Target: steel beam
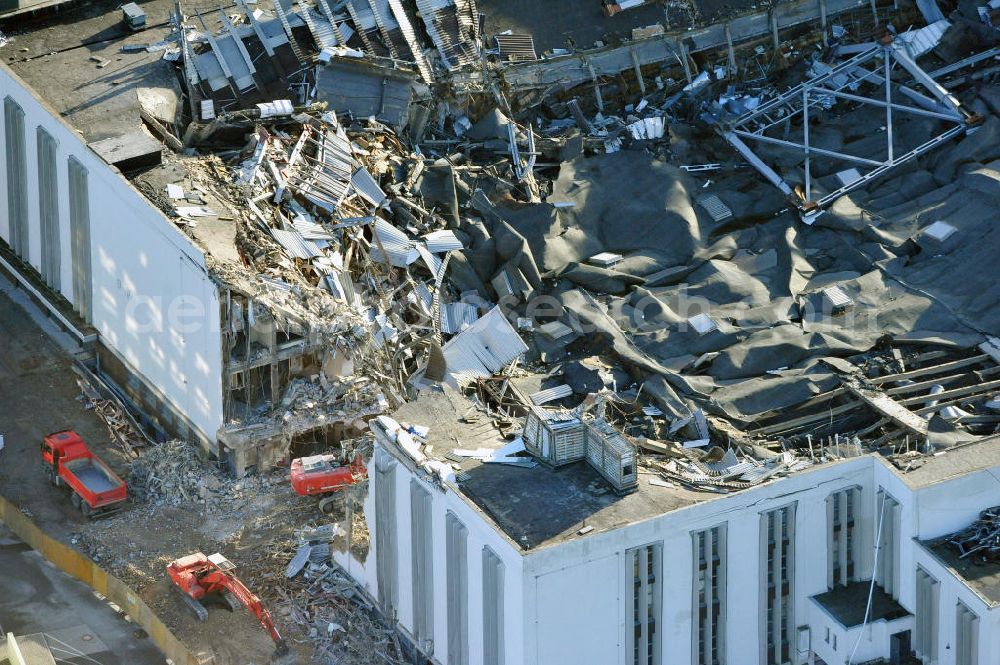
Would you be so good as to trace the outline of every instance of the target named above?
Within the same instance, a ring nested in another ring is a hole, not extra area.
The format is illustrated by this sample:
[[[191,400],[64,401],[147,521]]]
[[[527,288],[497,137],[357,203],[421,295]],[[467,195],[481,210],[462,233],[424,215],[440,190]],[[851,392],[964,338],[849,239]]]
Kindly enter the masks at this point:
[[[887,159],[889,163],[893,162],[894,156],[893,123],[892,113],[893,109],[891,93],[892,88],[891,79],[891,60],[888,46],[885,50],[884,65],[884,79],[885,101],[886,124],[887,144]]]
[[[900,45],[874,45],[825,73],[803,82],[723,127],[721,133],[760,173],[788,196],[792,191],[783,178],[766,164],[744,143],[743,139],[758,141],[801,153],[804,157],[805,185],[804,200],[798,205],[804,210],[827,205],[844,194],[864,186],[902,164],[965,132],[975,116],[963,107],[955,97],[915,63]],[[842,99],[885,109],[886,159],[881,161],[817,147],[811,144],[810,125],[810,106],[823,97]],[[812,202],[812,160],[815,154],[868,167],[859,179]],[[894,111],[955,123],[953,127],[897,158],[895,147]],[[924,108],[893,102],[892,67],[897,63],[932,94],[933,99],[901,86],[901,92]],[[789,123],[798,113],[802,114],[802,142],[769,137],[765,132],[779,123]],[[863,82],[885,86],[883,99],[840,91],[845,87]],[[879,57],[882,61],[881,71],[877,68],[869,70],[864,64]],[[773,119],[779,111],[785,114],[779,119]]]
[[[953,110],[963,118],[968,119],[971,115],[964,109],[959,101],[952,94],[912,60],[903,47],[892,46],[892,57],[920,83],[937,99]]]
[[[891,108],[896,111],[953,122],[962,122],[961,118],[951,114],[938,111],[937,112],[904,105],[897,103],[892,103]],[[844,92],[825,89],[821,89],[817,94],[826,95],[860,103],[882,107],[886,107],[886,102],[871,98]],[[923,98],[936,105],[934,100],[924,97]]]
[[[791,195],[793,192],[792,188],[769,166],[760,159],[735,133],[730,131],[722,133],[725,139],[739,152],[767,179],[786,195]]]
[[[811,162],[810,143],[809,124],[810,120],[809,115],[809,97],[810,87],[804,87],[802,92],[803,100],[803,130],[804,134],[805,168],[805,201],[811,201]]]
[[[806,147],[799,143],[770,137],[741,130],[731,130],[731,133],[743,138],[747,138],[798,151],[801,151]],[[830,150],[815,147],[811,147],[811,152],[845,161],[876,167],[882,166],[883,162],[855,156]]]
[[[928,141],[890,163],[885,163],[872,171],[862,175],[862,178],[854,182],[824,196],[815,203],[821,207],[828,205],[841,196],[863,186],[885,174],[892,169],[917,157],[935,148],[939,145],[965,132],[967,128],[963,125],[958,125]]]

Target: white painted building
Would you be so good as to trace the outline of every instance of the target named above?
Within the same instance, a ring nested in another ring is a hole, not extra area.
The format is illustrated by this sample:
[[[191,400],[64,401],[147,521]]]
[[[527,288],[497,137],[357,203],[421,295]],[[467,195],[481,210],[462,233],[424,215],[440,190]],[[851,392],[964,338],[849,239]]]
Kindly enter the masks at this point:
[[[117,171],[94,153],[82,137],[6,66],[0,67],[0,104],[2,108],[0,146],[0,236],[14,256],[2,257],[4,269],[13,274],[30,272],[51,291],[41,287],[37,296],[58,312],[59,294],[74,308],[78,320],[70,322],[71,313],[61,316],[64,326],[99,344],[98,353],[105,370],[133,394],[139,405],[161,419],[163,426],[174,434],[195,440],[212,441],[223,422],[222,345],[218,287],[209,275],[204,253]],[[87,323],[97,335],[87,334]]]
[[[300,433],[345,424],[318,410],[296,422],[294,432],[278,419],[266,426],[258,422],[260,415],[278,403],[291,381],[319,372],[328,350],[324,340],[308,326],[281,322],[262,294],[289,289],[259,284],[255,274],[245,269],[235,245],[235,226],[232,217],[201,223],[187,234],[120,171],[99,155],[81,129],[66,120],[5,64],[0,68],[0,267],[48,311],[92,356],[88,362],[162,434],[200,443],[205,452],[226,461],[239,476],[255,466],[265,468],[288,454],[290,438]],[[130,92],[108,93],[107,98],[87,103],[119,104]],[[239,286],[219,275],[220,264],[239,277]],[[126,112],[138,114],[134,90]],[[166,165],[164,178],[184,180]],[[159,143],[146,136],[157,161]],[[131,136],[143,136],[137,118]],[[87,131],[100,132],[92,123]]]
[[[780,663],[863,663],[915,648],[919,662],[929,665],[994,665],[1000,662],[1000,568],[979,570],[967,577],[949,566],[946,548],[925,543],[969,526],[982,510],[1000,503],[1000,441],[994,439],[950,450],[905,475],[874,454],[823,464],[729,495],[650,485],[644,477],[636,493],[616,497],[583,461],[558,469],[481,464],[454,477],[440,462],[422,460],[376,422],[377,445],[365,509],[372,547],[363,561],[342,551],[335,556],[433,662],[445,665],[768,665]],[[438,459],[454,448],[498,447],[500,441],[489,438],[490,423],[458,423],[469,404],[455,394],[424,396],[393,417],[399,422],[431,426],[428,443]],[[869,590],[874,601],[865,621]]]

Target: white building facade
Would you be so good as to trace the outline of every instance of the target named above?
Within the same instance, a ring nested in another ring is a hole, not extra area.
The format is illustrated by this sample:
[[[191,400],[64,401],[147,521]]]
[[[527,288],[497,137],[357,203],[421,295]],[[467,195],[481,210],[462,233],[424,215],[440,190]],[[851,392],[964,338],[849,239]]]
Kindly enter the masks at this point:
[[[371,534],[371,550],[364,562],[343,552],[334,555],[431,661],[443,665],[766,665],[813,663],[921,662],[925,665],[993,665],[1000,662],[1000,609],[993,599],[965,581],[922,543],[968,527],[985,508],[1000,504],[999,465],[975,469],[944,480],[915,485],[873,454],[819,466],[768,484],[723,497],[706,493],[706,500],[665,514],[526,550],[516,544],[450,480],[438,481],[376,428],[377,446],[365,511]],[[876,600],[864,621],[869,591]],[[918,660],[892,658],[913,650]],[[511,496],[510,501],[533,501],[533,496]],[[999,446],[995,440],[977,446]]]
[[[213,441],[223,421],[222,392],[222,347],[218,288],[210,277],[203,252],[121,175],[88,147],[77,131],[64,122],[39,96],[6,67],[0,65],[0,202],[0,237],[12,253],[4,261],[4,269],[18,274],[31,273],[46,286],[37,295],[55,309],[56,294],[71,304],[80,320],[97,331],[98,353],[106,371],[127,390],[145,411],[155,414],[166,431],[194,440]]]

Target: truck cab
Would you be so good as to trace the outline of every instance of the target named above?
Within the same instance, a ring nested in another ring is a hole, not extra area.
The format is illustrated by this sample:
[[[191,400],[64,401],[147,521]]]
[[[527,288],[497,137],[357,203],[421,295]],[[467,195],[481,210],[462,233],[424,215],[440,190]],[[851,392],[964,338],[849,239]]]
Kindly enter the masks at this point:
[[[79,435],[72,431],[67,430],[50,434],[44,437],[41,447],[41,452],[46,473],[57,487],[62,484],[59,477],[60,460],[75,459],[89,454],[89,449]]]

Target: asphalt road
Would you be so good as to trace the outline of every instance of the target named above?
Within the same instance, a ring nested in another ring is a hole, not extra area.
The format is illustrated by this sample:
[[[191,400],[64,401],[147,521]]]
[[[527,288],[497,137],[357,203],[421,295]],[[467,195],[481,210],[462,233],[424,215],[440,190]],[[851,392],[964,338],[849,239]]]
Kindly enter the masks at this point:
[[[46,562],[40,555],[18,539],[0,524],[0,629],[19,637],[32,636],[29,640],[45,643],[60,664],[117,665],[163,665],[165,657],[136,625],[121,618],[110,606],[98,599],[88,587]]]
[[[54,340],[62,340],[69,346],[67,336],[55,329],[51,322],[41,317],[35,308],[24,309],[18,303],[26,298],[0,275],[0,432],[4,437],[5,447],[0,453],[0,494],[31,514],[32,519],[49,533],[64,540],[86,523],[85,518],[71,505],[68,490],[55,488],[48,484],[41,471],[40,443],[46,434],[63,429],[74,429],[119,474],[125,471],[124,464],[110,443],[110,436],[104,424],[79,401],[80,391],[77,385],[72,356]]]

